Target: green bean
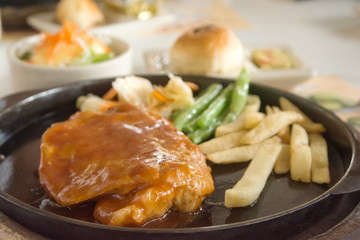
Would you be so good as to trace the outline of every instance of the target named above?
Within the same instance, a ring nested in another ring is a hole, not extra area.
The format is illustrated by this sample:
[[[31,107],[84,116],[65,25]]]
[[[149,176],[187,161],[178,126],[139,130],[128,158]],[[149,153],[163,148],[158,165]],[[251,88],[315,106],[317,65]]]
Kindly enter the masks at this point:
[[[173,123],[177,129],[182,130],[187,123],[188,123],[202,113],[209,105],[219,94],[223,88],[222,84],[214,83],[208,87],[203,91],[205,92],[200,93],[201,96],[195,100],[194,104],[188,107],[179,114],[175,119]]]
[[[197,121],[197,125],[201,128],[204,128],[211,124],[212,121],[227,107],[231,100],[231,95],[234,88],[234,84],[229,84],[214,101],[210,104],[206,110],[202,113]]]
[[[229,108],[229,112],[225,118],[223,123],[226,123],[234,121],[243,110],[245,106],[246,103],[249,90],[250,80],[250,75],[248,71],[244,68],[243,69],[239,76],[236,80],[235,82],[235,86],[234,90],[232,94],[231,101]]]
[[[216,129],[221,123],[228,111],[227,109],[224,109],[222,113],[220,113],[217,117],[213,119],[209,125],[203,128],[196,129],[196,130],[188,134],[188,137],[194,142],[192,143],[198,144],[212,137]]]
[[[197,124],[197,121],[199,117],[198,117],[194,119],[187,124],[186,125],[183,129],[183,132],[186,134],[188,134],[195,131],[199,128]]]

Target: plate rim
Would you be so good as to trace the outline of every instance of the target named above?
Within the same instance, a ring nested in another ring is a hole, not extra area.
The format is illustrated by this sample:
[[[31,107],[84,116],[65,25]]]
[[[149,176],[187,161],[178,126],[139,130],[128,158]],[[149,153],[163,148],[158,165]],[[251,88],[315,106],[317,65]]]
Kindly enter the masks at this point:
[[[55,220],[58,218],[67,223],[75,224],[88,227],[93,227],[107,230],[120,232],[129,230],[138,232],[151,233],[159,233],[163,234],[172,233],[186,233],[203,232],[211,230],[221,230],[245,226],[270,220],[283,216],[302,209],[307,206],[310,206],[332,195],[331,192],[347,175],[351,168],[351,166],[349,166],[340,179],[332,186],[327,189],[323,193],[309,201],[287,210],[267,216],[239,222],[208,226],[183,228],[140,228],[128,227],[110,226],[102,224],[89,222],[63,216],[37,208],[14,197],[2,190],[0,190],[0,198],[9,202],[27,211],[31,210],[37,214],[45,217],[49,217]],[[43,96],[50,92],[54,93],[76,87],[84,87],[102,83],[103,84],[110,84],[113,78],[104,78],[96,80],[91,80],[68,84],[54,88],[33,90],[16,93],[0,98],[2,99],[18,95],[30,93],[30,95],[20,100],[15,100],[15,102],[9,106],[0,110],[0,115],[2,115],[4,111],[10,111],[12,107],[15,107],[25,101],[29,101],[29,98],[33,98],[38,95]],[[289,95],[297,99],[301,100],[310,101],[302,97],[294,94],[257,83],[252,83],[250,84],[264,88],[268,88],[280,94]],[[192,77],[204,79],[213,79],[222,81],[225,85],[229,83],[226,79],[219,77],[188,75],[179,75],[183,77]],[[144,77],[163,78],[168,76],[164,74],[138,74],[138,76]],[[354,135],[350,128],[344,123],[343,124],[354,141]],[[315,107],[330,114],[339,120],[337,116],[331,112],[318,106]],[[351,164],[354,160],[354,156],[351,157]]]

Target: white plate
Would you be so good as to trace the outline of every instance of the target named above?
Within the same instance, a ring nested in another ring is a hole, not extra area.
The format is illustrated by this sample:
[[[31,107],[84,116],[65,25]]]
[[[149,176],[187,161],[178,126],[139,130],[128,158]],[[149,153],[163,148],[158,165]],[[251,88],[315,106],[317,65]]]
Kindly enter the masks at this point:
[[[145,30],[148,31],[152,29],[175,21],[175,15],[165,12],[162,13],[147,20],[140,20],[130,19],[124,20],[120,22],[114,22],[98,26],[93,28],[92,30],[97,31],[101,31],[102,33],[106,33],[114,35],[120,34],[126,34],[140,32]],[[55,20],[55,13],[52,11],[48,12],[44,12],[38,13],[28,16],[26,20],[29,25],[36,30],[43,32],[54,33],[58,31],[61,27]]]
[[[275,46],[257,46],[245,47],[245,67],[249,69],[252,77],[252,81],[273,87],[284,89],[288,90],[316,75],[315,71],[309,67],[305,65],[303,61],[297,56],[291,48],[283,45],[279,45]],[[252,50],[262,48],[277,48],[285,52],[290,58],[295,67],[288,69],[263,70],[257,67],[253,62],[250,57]],[[157,73],[172,72],[170,61],[169,62],[168,50],[159,49],[157,50],[150,50],[145,52],[144,56],[147,69],[150,73]],[[237,72],[225,74],[213,75],[211,76],[226,78],[233,81],[239,73]]]

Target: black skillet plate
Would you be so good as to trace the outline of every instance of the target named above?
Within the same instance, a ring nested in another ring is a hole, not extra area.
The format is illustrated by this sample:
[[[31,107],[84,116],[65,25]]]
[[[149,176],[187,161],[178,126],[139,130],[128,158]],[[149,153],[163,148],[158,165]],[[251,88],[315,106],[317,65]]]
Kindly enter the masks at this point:
[[[181,219],[182,223],[179,228],[130,228],[105,226],[91,221],[91,204],[81,205],[71,210],[59,207],[50,200],[44,197],[44,192],[39,185],[37,172],[40,155],[39,149],[41,135],[52,123],[65,120],[76,111],[75,102],[77,97],[89,93],[102,95],[110,88],[112,79],[103,80],[84,82],[40,92],[30,96],[3,110],[0,114],[0,153],[3,157],[0,167],[0,209],[14,219],[31,229],[52,238],[63,239],[199,239],[211,238],[230,239],[241,237],[258,239],[263,237],[275,239],[297,235],[326,216],[332,216],[333,222],[339,221],[355,207],[359,200],[359,194],[337,195],[357,190],[359,185],[358,143],[354,132],[344,123],[331,113],[309,101],[291,94],[260,85],[252,84],[249,92],[261,96],[262,105],[278,105],[278,97],[284,96],[290,99],[315,121],[323,123],[328,130],[325,135],[329,146],[331,181],[329,185],[308,184],[291,181],[288,175],[270,175],[265,188],[256,204],[250,207],[229,209],[223,206],[224,191],[232,187],[242,175],[249,163],[222,165],[210,165],[215,182],[216,191],[204,201],[203,210],[192,216],[175,216],[175,219]],[[227,85],[229,80],[194,76],[183,76],[183,80],[196,82],[202,89],[214,81]],[[145,76],[155,84],[164,85],[169,77],[158,75]],[[327,225],[317,229],[318,234],[326,229]]]

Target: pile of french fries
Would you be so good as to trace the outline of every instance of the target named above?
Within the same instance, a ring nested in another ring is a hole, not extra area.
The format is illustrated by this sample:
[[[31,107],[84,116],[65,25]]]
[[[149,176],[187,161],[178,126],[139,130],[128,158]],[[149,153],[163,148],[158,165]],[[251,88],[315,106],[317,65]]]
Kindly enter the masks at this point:
[[[244,162],[251,161],[242,177],[235,185],[232,189],[225,190],[225,207],[242,207],[252,205],[259,197],[264,187],[269,176],[273,172],[276,174],[285,174],[289,172],[292,180],[307,183],[313,182],[320,184],[330,183],[330,178],[327,143],[322,134],[325,130],[323,125],[313,121],[295,105],[286,98],[282,97],[279,98],[279,107],[275,106],[265,106],[265,113],[260,112],[261,101],[259,97],[255,95],[249,95],[246,106],[240,116],[234,121],[217,127],[214,138],[199,145],[200,149],[206,154],[208,160],[216,164],[223,164]]]

